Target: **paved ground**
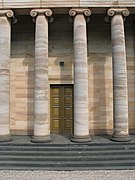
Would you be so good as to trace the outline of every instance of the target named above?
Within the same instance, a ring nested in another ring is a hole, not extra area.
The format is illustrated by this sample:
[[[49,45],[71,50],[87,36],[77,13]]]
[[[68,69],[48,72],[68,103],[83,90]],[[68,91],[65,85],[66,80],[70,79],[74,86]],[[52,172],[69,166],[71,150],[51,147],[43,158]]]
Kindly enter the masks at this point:
[[[67,172],[60,171],[54,172],[56,171],[0,171],[0,180],[135,180],[135,170],[130,170],[126,171],[127,170],[123,171],[68,171],[70,172],[66,171]]]

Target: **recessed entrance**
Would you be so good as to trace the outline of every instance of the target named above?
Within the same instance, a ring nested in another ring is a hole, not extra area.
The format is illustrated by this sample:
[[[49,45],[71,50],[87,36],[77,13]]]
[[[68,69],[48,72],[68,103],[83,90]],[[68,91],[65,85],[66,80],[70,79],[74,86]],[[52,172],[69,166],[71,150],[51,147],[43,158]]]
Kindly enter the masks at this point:
[[[72,133],[73,121],[73,86],[71,85],[52,85],[51,88],[51,96],[50,100],[51,100],[50,104],[51,120],[51,133],[59,134],[63,133],[67,133],[71,134]]]

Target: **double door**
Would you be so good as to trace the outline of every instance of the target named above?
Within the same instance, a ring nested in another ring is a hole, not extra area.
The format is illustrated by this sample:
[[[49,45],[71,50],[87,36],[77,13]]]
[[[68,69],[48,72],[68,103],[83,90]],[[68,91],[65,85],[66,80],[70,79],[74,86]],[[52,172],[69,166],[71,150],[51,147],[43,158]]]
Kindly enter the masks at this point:
[[[73,89],[72,85],[55,85],[51,86],[51,100],[50,104],[51,118],[51,133],[59,134],[63,133],[67,133],[71,134],[72,133],[73,121]]]

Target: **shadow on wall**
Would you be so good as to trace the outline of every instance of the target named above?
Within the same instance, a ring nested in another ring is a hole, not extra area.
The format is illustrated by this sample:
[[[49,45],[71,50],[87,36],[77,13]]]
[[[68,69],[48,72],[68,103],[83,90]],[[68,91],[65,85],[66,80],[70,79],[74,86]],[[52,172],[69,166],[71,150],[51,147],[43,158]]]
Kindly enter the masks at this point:
[[[33,134],[34,111],[34,106],[33,108],[34,102],[34,25],[32,21],[31,17],[23,16],[18,16],[18,22],[12,26],[12,42],[10,70],[10,101],[11,105],[10,105],[11,127],[11,133],[13,134],[22,135]]]
[[[128,83],[128,96],[129,118],[129,129],[131,134],[134,134],[135,132],[135,30],[134,32],[135,27],[135,23],[134,16],[131,15],[126,19],[125,24],[126,34],[126,38],[127,56],[127,65]]]
[[[50,24],[49,43],[49,79],[51,83],[56,84],[72,84],[73,74],[73,42],[72,38],[73,36],[73,32],[72,23],[69,22],[69,16],[67,15],[62,15],[64,16],[58,15],[55,16],[55,20],[54,22]],[[59,64],[63,62],[63,66]]]

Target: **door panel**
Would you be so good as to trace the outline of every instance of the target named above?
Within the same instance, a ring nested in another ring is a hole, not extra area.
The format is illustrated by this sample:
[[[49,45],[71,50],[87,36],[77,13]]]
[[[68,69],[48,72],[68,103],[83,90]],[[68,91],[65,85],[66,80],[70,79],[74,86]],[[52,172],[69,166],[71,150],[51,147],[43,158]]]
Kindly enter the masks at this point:
[[[61,128],[60,121],[61,123],[61,100],[60,91],[59,87],[54,87],[56,88],[52,88],[51,91],[51,119],[53,119],[53,122],[51,122],[51,127],[54,133],[59,133]]]
[[[51,133],[72,133],[73,115],[73,89],[71,85],[62,85],[57,86],[51,86],[51,105],[50,110],[51,108]]]

